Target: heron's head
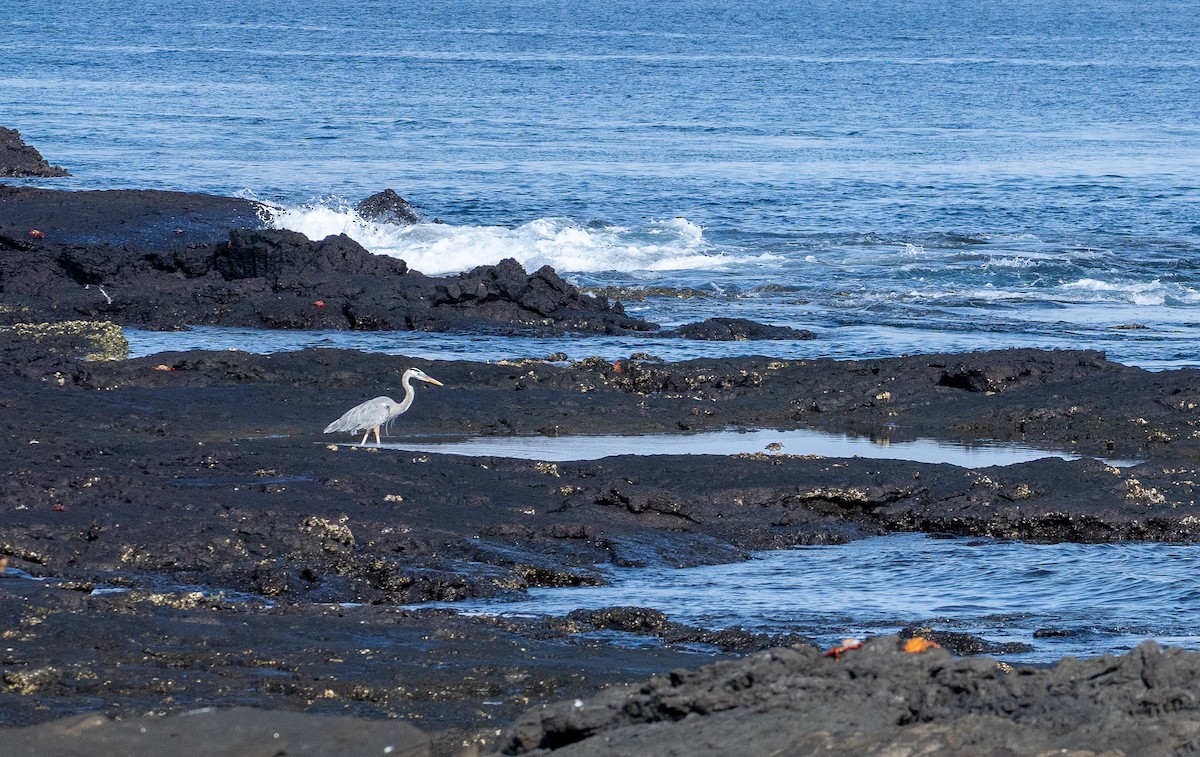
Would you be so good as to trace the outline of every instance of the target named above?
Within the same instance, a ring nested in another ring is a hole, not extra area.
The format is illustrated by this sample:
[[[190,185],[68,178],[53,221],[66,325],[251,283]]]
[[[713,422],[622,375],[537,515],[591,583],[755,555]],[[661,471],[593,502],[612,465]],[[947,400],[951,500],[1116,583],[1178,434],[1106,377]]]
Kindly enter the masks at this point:
[[[413,378],[439,386],[444,386],[443,383],[429,376],[419,369],[412,368],[405,372]]]

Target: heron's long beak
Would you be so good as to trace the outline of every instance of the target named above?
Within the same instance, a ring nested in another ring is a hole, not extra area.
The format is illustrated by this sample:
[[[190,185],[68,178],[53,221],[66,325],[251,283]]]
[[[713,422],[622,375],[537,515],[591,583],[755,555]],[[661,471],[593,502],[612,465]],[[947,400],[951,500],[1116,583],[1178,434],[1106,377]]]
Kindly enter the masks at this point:
[[[424,377],[417,377],[421,379],[420,380],[440,386],[445,386],[442,382],[427,376]]]

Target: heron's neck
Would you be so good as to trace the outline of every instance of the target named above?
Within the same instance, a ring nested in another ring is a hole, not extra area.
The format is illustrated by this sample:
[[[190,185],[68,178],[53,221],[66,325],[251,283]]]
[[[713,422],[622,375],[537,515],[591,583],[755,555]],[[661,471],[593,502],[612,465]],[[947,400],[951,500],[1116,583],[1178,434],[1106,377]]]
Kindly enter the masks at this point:
[[[411,383],[412,377],[407,371],[402,378],[402,385],[404,389],[404,396],[398,407],[393,411],[393,415],[397,415],[407,410],[412,404],[415,394],[415,390]]]

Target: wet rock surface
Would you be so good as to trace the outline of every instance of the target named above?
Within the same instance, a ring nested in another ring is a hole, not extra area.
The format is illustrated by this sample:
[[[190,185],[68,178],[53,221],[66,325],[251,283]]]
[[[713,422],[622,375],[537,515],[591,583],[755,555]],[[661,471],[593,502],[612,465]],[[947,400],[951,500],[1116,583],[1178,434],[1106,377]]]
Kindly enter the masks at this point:
[[[747,319],[733,318],[711,318],[701,322],[685,325],[665,334],[681,338],[710,341],[781,340],[808,340],[816,337],[811,331],[787,327],[761,324]]]
[[[1110,754],[1169,755],[1192,751],[1200,734],[1200,703],[1194,678],[1200,671],[1200,653],[1160,648],[1151,641],[1118,658],[1067,659],[1050,668],[1013,668],[985,658],[957,659],[937,648],[916,655],[900,651],[898,637],[879,637],[833,660],[810,646],[772,650],[738,661],[717,663],[694,671],[679,670],[634,687],[613,689],[594,697],[530,710],[500,738],[503,754],[622,755],[667,754],[719,755],[736,754]]]
[[[128,357],[128,342],[120,328],[111,322],[101,321],[62,321],[64,322],[38,324],[20,323],[9,326],[0,326],[0,363],[8,366],[19,375],[42,378],[55,372],[60,368],[86,361],[122,360]]]
[[[469,745],[490,747],[500,730],[532,703],[585,695],[608,685],[679,667],[701,665],[712,656],[663,646],[628,649],[579,635],[581,627],[570,622],[460,617],[449,611],[415,611],[376,605],[351,606],[269,603],[260,597],[174,587],[103,593],[90,584],[67,581],[32,581],[11,575],[0,575],[0,655],[0,726],[23,729],[3,731],[7,753],[9,744],[55,745],[37,754],[67,753],[72,740],[91,754],[175,754],[155,749],[152,739],[104,747],[96,735],[79,730],[73,718],[83,713],[145,725],[144,719],[189,712],[201,707],[256,708],[260,723],[278,725],[290,715],[307,714],[328,738],[355,738],[365,717],[382,726],[404,723],[432,736],[434,754],[456,754]],[[277,747],[270,738],[258,741],[260,749]]]
[[[316,718],[293,713],[245,708],[222,710],[203,708],[167,717],[133,717],[115,720],[96,715],[77,716],[41,726],[9,730],[5,735],[6,754],[23,757],[51,754],[69,757],[109,753],[174,755],[178,757],[252,757],[256,755],[317,754],[384,754],[402,757],[424,757],[430,753],[428,738],[413,726],[401,722],[330,716]]]
[[[61,177],[71,175],[60,166],[49,164],[36,148],[25,143],[18,131],[0,125],[0,177]]]
[[[544,748],[599,749],[600,737],[631,754],[653,732],[728,747],[708,720],[728,707],[745,707],[741,690],[764,693],[762,719],[746,717],[742,752],[769,753],[779,737],[804,746],[814,735],[772,725],[799,712],[774,700],[775,685],[722,686],[736,699],[712,701],[679,688],[679,712],[693,717],[640,718],[661,705],[592,704],[598,688],[798,640],[689,629],[645,608],[611,608],[547,620],[471,618],[398,605],[605,582],[604,565],[673,567],[737,561],[753,549],[840,542],[897,530],[1040,540],[1197,539],[1197,371],[1151,373],[1106,362],[1100,353],[1025,350],[870,361],[786,361],[752,358],[675,363],[589,360],[566,366],[532,360],[503,365],[426,361],[341,350],[308,350],[271,356],[229,352],[166,353],[142,359],[90,362],[66,352],[38,365],[13,355],[0,365],[0,553],[9,565],[0,582],[0,719],[19,727],[86,712],[127,715],[239,706],[408,720],[432,736],[434,753],[450,754],[472,744],[488,750],[521,711],[565,698],[604,718],[559,726],[531,713],[503,738],[509,750]],[[1078,706],[1083,713],[1112,712],[1112,723],[1083,735],[1122,746],[1119,728],[1146,733],[1147,754],[1186,730],[1192,690],[1174,682],[1194,665],[1193,656],[1167,652],[1127,675],[1096,670],[1111,694],[1062,699],[1059,679],[995,668],[995,662],[861,650],[835,662],[804,645],[739,662],[756,682],[764,659],[786,659],[780,682],[812,675],[823,693],[803,698],[808,723],[840,709],[847,728],[877,723],[875,731],[833,730],[819,743],[863,750],[916,738],[950,751],[970,747],[978,717],[1016,752],[1079,733],[1023,726],[1019,713]],[[1011,439],[1147,461],[1124,469],[1091,459],[1047,459],[999,468],[971,469],[894,460],[824,459],[797,448],[737,456],[625,456],[566,463],[463,457],[341,446],[318,430],[362,399],[395,392],[399,374],[417,365],[447,385],[424,387],[392,433],[534,434],[637,433],[737,427],[812,427],[950,439]],[[943,646],[967,654],[1005,652],[985,639],[942,637]],[[846,673],[861,659],[876,666],[854,674],[887,680],[878,691]],[[988,707],[976,707],[961,691],[1002,689]],[[634,649],[612,644],[605,632],[655,639]],[[717,674],[678,673],[681,683]],[[1147,694],[1145,675],[1165,681]]]
[[[230,229],[259,227],[264,206],[254,201],[203,194],[153,190],[67,191],[0,185],[0,260],[19,256],[21,251],[42,250],[50,257],[73,250],[100,265],[121,266],[126,258],[137,253],[172,254],[198,246],[227,241]],[[48,270],[46,276],[60,276],[55,270]]]
[[[344,234],[313,242],[295,231],[235,228],[224,242],[190,244],[167,250],[55,243],[51,231],[30,239],[21,232],[0,233],[0,294],[8,304],[0,319],[104,318],[126,325],[171,329],[193,324],[274,328],[389,330],[439,330],[487,328],[616,332],[652,330],[654,325],[626,316],[618,305],[580,293],[547,267],[529,274],[513,259],[446,278],[433,278],[409,270],[402,260],[373,255]]]

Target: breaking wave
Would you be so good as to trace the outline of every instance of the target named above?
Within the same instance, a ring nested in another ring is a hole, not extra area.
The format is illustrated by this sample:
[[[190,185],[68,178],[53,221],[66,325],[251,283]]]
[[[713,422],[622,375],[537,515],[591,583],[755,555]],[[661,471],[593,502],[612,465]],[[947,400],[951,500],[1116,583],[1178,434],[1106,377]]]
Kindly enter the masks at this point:
[[[677,271],[716,268],[774,258],[769,255],[740,255],[717,247],[705,239],[702,227],[682,217],[650,222],[639,228],[585,225],[566,218],[540,218],[513,228],[501,226],[460,226],[438,223],[423,223],[405,227],[366,221],[352,209],[317,205],[273,210],[267,222],[272,227],[297,231],[314,240],[343,232],[374,253],[404,259],[411,268],[430,275],[445,275],[513,257],[531,271],[548,264],[560,272],[592,272]]]
[[[1193,288],[1174,283],[1163,283],[1157,279],[1146,282],[1108,282],[1090,278],[1085,278],[1063,284],[1061,288],[1079,300],[1098,302],[1120,302],[1143,306],[1176,305],[1193,305],[1200,301],[1200,293]]]

